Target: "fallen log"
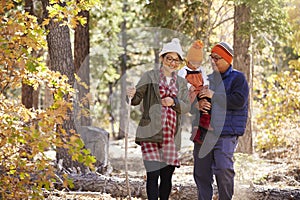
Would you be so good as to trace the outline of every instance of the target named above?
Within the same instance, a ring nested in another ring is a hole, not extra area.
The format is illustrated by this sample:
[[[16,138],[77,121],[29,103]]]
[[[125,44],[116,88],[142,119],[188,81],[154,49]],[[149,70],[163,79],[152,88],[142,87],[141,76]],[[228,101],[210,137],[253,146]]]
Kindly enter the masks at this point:
[[[287,189],[279,188],[269,188],[261,186],[254,186],[256,187],[252,189],[251,193],[254,194],[256,199],[271,200],[299,200],[300,198],[300,188],[291,188]]]
[[[69,174],[69,178],[73,179],[74,188],[68,188],[74,191],[85,191],[105,193],[109,194],[113,197],[126,198],[127,196],[127,187],[126,183],[125,178],[113,177],[109,177],[93,173],[83,175],[73,174]],[[190,200],[192,199],[196,199],[197,193],[197,189],[193,182],[191,185],[181,185],[177,184],[173,185],[171,196],[174,200],[179,199],[183,200],[184,199]],[[147,198],[146,191],[146,182],[140,179],[136,179],[130,178],[129,184],[132,197],[143,198],[143,199]],[[62,189],[61,186],[61,182],[57,186],[58,189]]]
[[[74,188],[71,190],[98,192],[111,194],[112,197],[121,197],[125,198],[127,195],[127,188],[125,178],[113,177],[108,177],[106,176],[93,173],[88,173],[90,174],[81,175],[73,174],[69,174],[69,178],[73,179]],[[130,179],[130,185],[131,195],[134,197],[142,197],[142,198],[146,197],[145,184],[144,182],[139,179],[137,180]]]
[[[127,197],[127,188],[125,178],[114,177],[110,177],[93,173],[89,173],[84,175],[74,174],[69,174],[69,178],[73,179],[74,187],[70,189],[73,191],[84,191],[105,193],[109,194],[113,197],[118,197],[122,199]],[[235,199],[252,200],[298,200],[300,199],[300,188],[268,188],[263,186],[257,185],[238,187],[235,192]],[[197,189],[194,182],[189,184],[185,183],[185,185],[179,184],[174,184],[171,194],[171,198],[174,200],[190,200],[197,199]],[[147,199],[145,186],[145,181],[138,178],[139,179],[130,178],[130,189],[132,198],[133,197],[145,199],[146,197]],[[217,191],[215,187],[215,192],[214,192],[217,196]]]

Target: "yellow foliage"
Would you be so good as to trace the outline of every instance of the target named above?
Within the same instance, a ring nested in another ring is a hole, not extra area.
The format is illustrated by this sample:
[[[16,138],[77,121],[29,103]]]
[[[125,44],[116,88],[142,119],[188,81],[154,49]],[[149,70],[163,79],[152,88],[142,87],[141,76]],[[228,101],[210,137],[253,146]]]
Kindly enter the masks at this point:
[[[7,0],[0,3],[0,175],[0,193],[2,199],[41,199],[43,193],[42,188],[51,189],[56,178],[53,162],[46,153],[48,150],[52,150],[58,147],[65,147],[84,163],[89,166],[95,161],[89,156],[82,156],[87,154],[77,136],[73,136],[77,139],[68,139],[69,134],[76,135],[74,131],[69,132],[61,128],[63,124],[68,118],[67,113],[72,107],[72,103],[68,102],[64,97],[72,98],[74,90],[68,83],[67,77],[59,73],[49,70],[43,57],[38,58],[31,53],[38,52],[46,47],[45,37],[46,33],[42,26],[37,23],[36,17],[32,16],[28,13],[14,7],[15,3],[11,0]],[[41,109],[27,109],[20,102],[20,98],[18,94],[22,86],[22,82],[33,86],[35,90],[41,86],[47,86],[51,91],[54,97],[54,102],[50,107]],[[53,16],[63,19],[67,19],[66,24],[72,27],[77,24],[76,20],[76,16],[83,6],[74,1],[70,1],[65,8],[57,6],[52,10]],[[67,187],[72,183],[68,180],[64,186]],[[50,1],[55,5],[59,1]],[[48,25],[48,18],[43,23]],[[85,22],[81,17],[80,21]],[[88,4],[84,2],[84,7]],[[71,19],[72,24],[69,23]],[[72,143],[73,140],[77,141]]]
[[[258,100],[254,102],[254,107],[258,107],[260,111],[256,118],[257,127],[259,131],[256,138],[257,140],[257,147],[264,150],[271,149],[275,147],[286,147],[287,144],[291,144],[296,139],[289,134],[287,134],[288,130],[295,130],[299,129],[298,124],[300,120],[300,98],[299,100],[300,92],[300,60],[294,60],[290,62],[289,70],[278,73],[267,78],[267,81],[260,84],[261,93],[260,96],[256,96]]]
[[[50,2],[50,6],[46,7],[49,13],[49,18],[53,19],[57,22],[61,22],[62,27],[63,26],[65,25],[73,29],[79,24],[83,25],[87,22],[85,18],[79,15],[79,12],[83,10],[88,10],[92,7],[97,3],[99,3],[99,0],[89,1],[69,1],[63,6],[60,5],[60,1],[54,0]],[[48,24],[50,20],[46,19],[43,23],[44,25]]]

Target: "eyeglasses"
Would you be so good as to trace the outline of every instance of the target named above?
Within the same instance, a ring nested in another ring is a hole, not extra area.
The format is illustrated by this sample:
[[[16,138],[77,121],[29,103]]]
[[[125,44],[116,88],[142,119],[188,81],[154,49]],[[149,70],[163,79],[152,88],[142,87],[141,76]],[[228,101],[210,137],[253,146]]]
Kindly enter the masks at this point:
[[[211,59],[212,59],[216,62],[217,62],[222,59],[224,59],[222,57],[218,57],[214,56],[211,54],[210,55]]]
[[[167,55],[165,57],[165,61],[169,64],[171,64],[173,62],[177,65],[181,64],[183,62],[181,60],[175,59],[171,56]]]

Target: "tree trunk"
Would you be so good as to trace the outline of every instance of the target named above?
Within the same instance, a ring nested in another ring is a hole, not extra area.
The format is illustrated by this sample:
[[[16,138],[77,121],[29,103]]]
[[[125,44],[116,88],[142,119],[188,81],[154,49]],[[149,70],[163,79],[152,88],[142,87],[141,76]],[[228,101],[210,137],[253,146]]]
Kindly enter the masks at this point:
[[[79,115],[78,121],[76,117],[76,123],[81,126],[91,126],[91,120],[89,112],[90,108],[90,104],[89,99],[87,96],[89,94],[90,80],[89,53],[90,44],[89,29],[89,11],[81,11],[79,15],[85,17],[88,22],[84,25],[78,25],[75,29],[74,55],[74,61],[75,69],[77,74],[81,80],[81,82],[85,83],[88,87],[88,89],[80,84],[75,84],[78,90],[78,103],[75,104],[81,103],[82,107],[77,106],[75,109]]]
[[[49,32],[47,36],[48,49],[50,61],[50,69],[54,71],[58,71],[62,74],[66,75],[68,78],[68,83],[72,86],[74,86],[74,82],[75,78],[74,73],[75,73],[75,69],[73,61],[71,44],[70,39],[70,34],[68,26],[61,26],[59,22],[55,22],[51,19],[49,23],[46,28],[47,28]],[[67,169],[75,167],[76,168],[80,167],[81,171],[84,169],[83,164],[77,163],[79,162],[72,161],[71,155],[68,154],[68,149],[63,148],[59,147],[56,150],[56,158],[57,162],[63,161],[62,166]],[[71,130],[76,130],[75,128],[74,117],[72,112],[70,109],[66,112],[69,119],[64,121],[62,128],[71,136]],[[42,0],[44,13],[46,15],[48,14],[46,8],[49,4],[49,0]]]
[[[252,102],[251,104],[252,94],[252,84],[251,61],[251,54],[249,53],[250,41],[250,37],[251,39],[250,33],[246,35],[247,34],[241,34],[240,30],[242,29],[245,24],[250,22],[250,8],[245,5],[245,4],[235,5],[234,24],[234,68],[244,73],[246,77],[249,84],[250,90],[248,108],[248,118],[246,130],[244,136],[239,138],[239,144],[237,149],[237,153],[238,152],[253,154],[252,131],[252,126],[251,119],[252,115],[251,110]]]
[[[32,108],[33,106],[33,90],[34,90],[32,86],[27,85],[26,83],[22,83],[22,104],[27,108]],[[33,1],[31,0],[25,0],[25,12],[27,12],[32,15],[33,15]]]
[[[33,108],[38,109],[39,105],[39,101],[40,87],[38,87],[37,90],[33,90],[33,95],[32,93],[33,101]]]
[[[25,107],[29,109],[30,108],[32,108],[33,104],[33,87],[30,86],[24,83],[22,83],[22,103]]]
[[[116,139],[116,133],[114,128],[115,120],[114,115],[112,109],[109,110],[110,121],[111,129],[111,133],[114,139],[115,137]],[[111,97],[113,93],[113,91],[112,82],[109,82],[109,97]]]
[[[119,114],[120,120],[119,132],[118,137],[119,139],[124,138],[125,134],[125,131],[127,123],[128,123],[126,119],[128,119],[127,114],[127,112],[126,107],[127,109],[125,98],[126,94],[125,93],[127,85],[126,80],[127,60],[127,45],[126,20],[124,17],[122,24],[121,31],[122,29],[122,45],[124,49],[124,52],[121,57],[121,99],[120,116]],[[127,9],[126,0],[123,4],[123,12],[126,12]]]

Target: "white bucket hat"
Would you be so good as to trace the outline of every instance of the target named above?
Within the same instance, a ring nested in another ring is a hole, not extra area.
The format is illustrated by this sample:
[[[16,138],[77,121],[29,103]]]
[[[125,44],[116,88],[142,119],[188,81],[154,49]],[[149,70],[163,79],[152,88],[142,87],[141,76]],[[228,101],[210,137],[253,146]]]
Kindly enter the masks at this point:
[[[162,49],[160,53],[159,52],[159,56],[161,56],[166,53],[173,52],[177,53],[182,61],[183,59],[183,52],[180,44],[180,40],[177,38],[173,38],[171,42],[169,43],[164,44]]]

